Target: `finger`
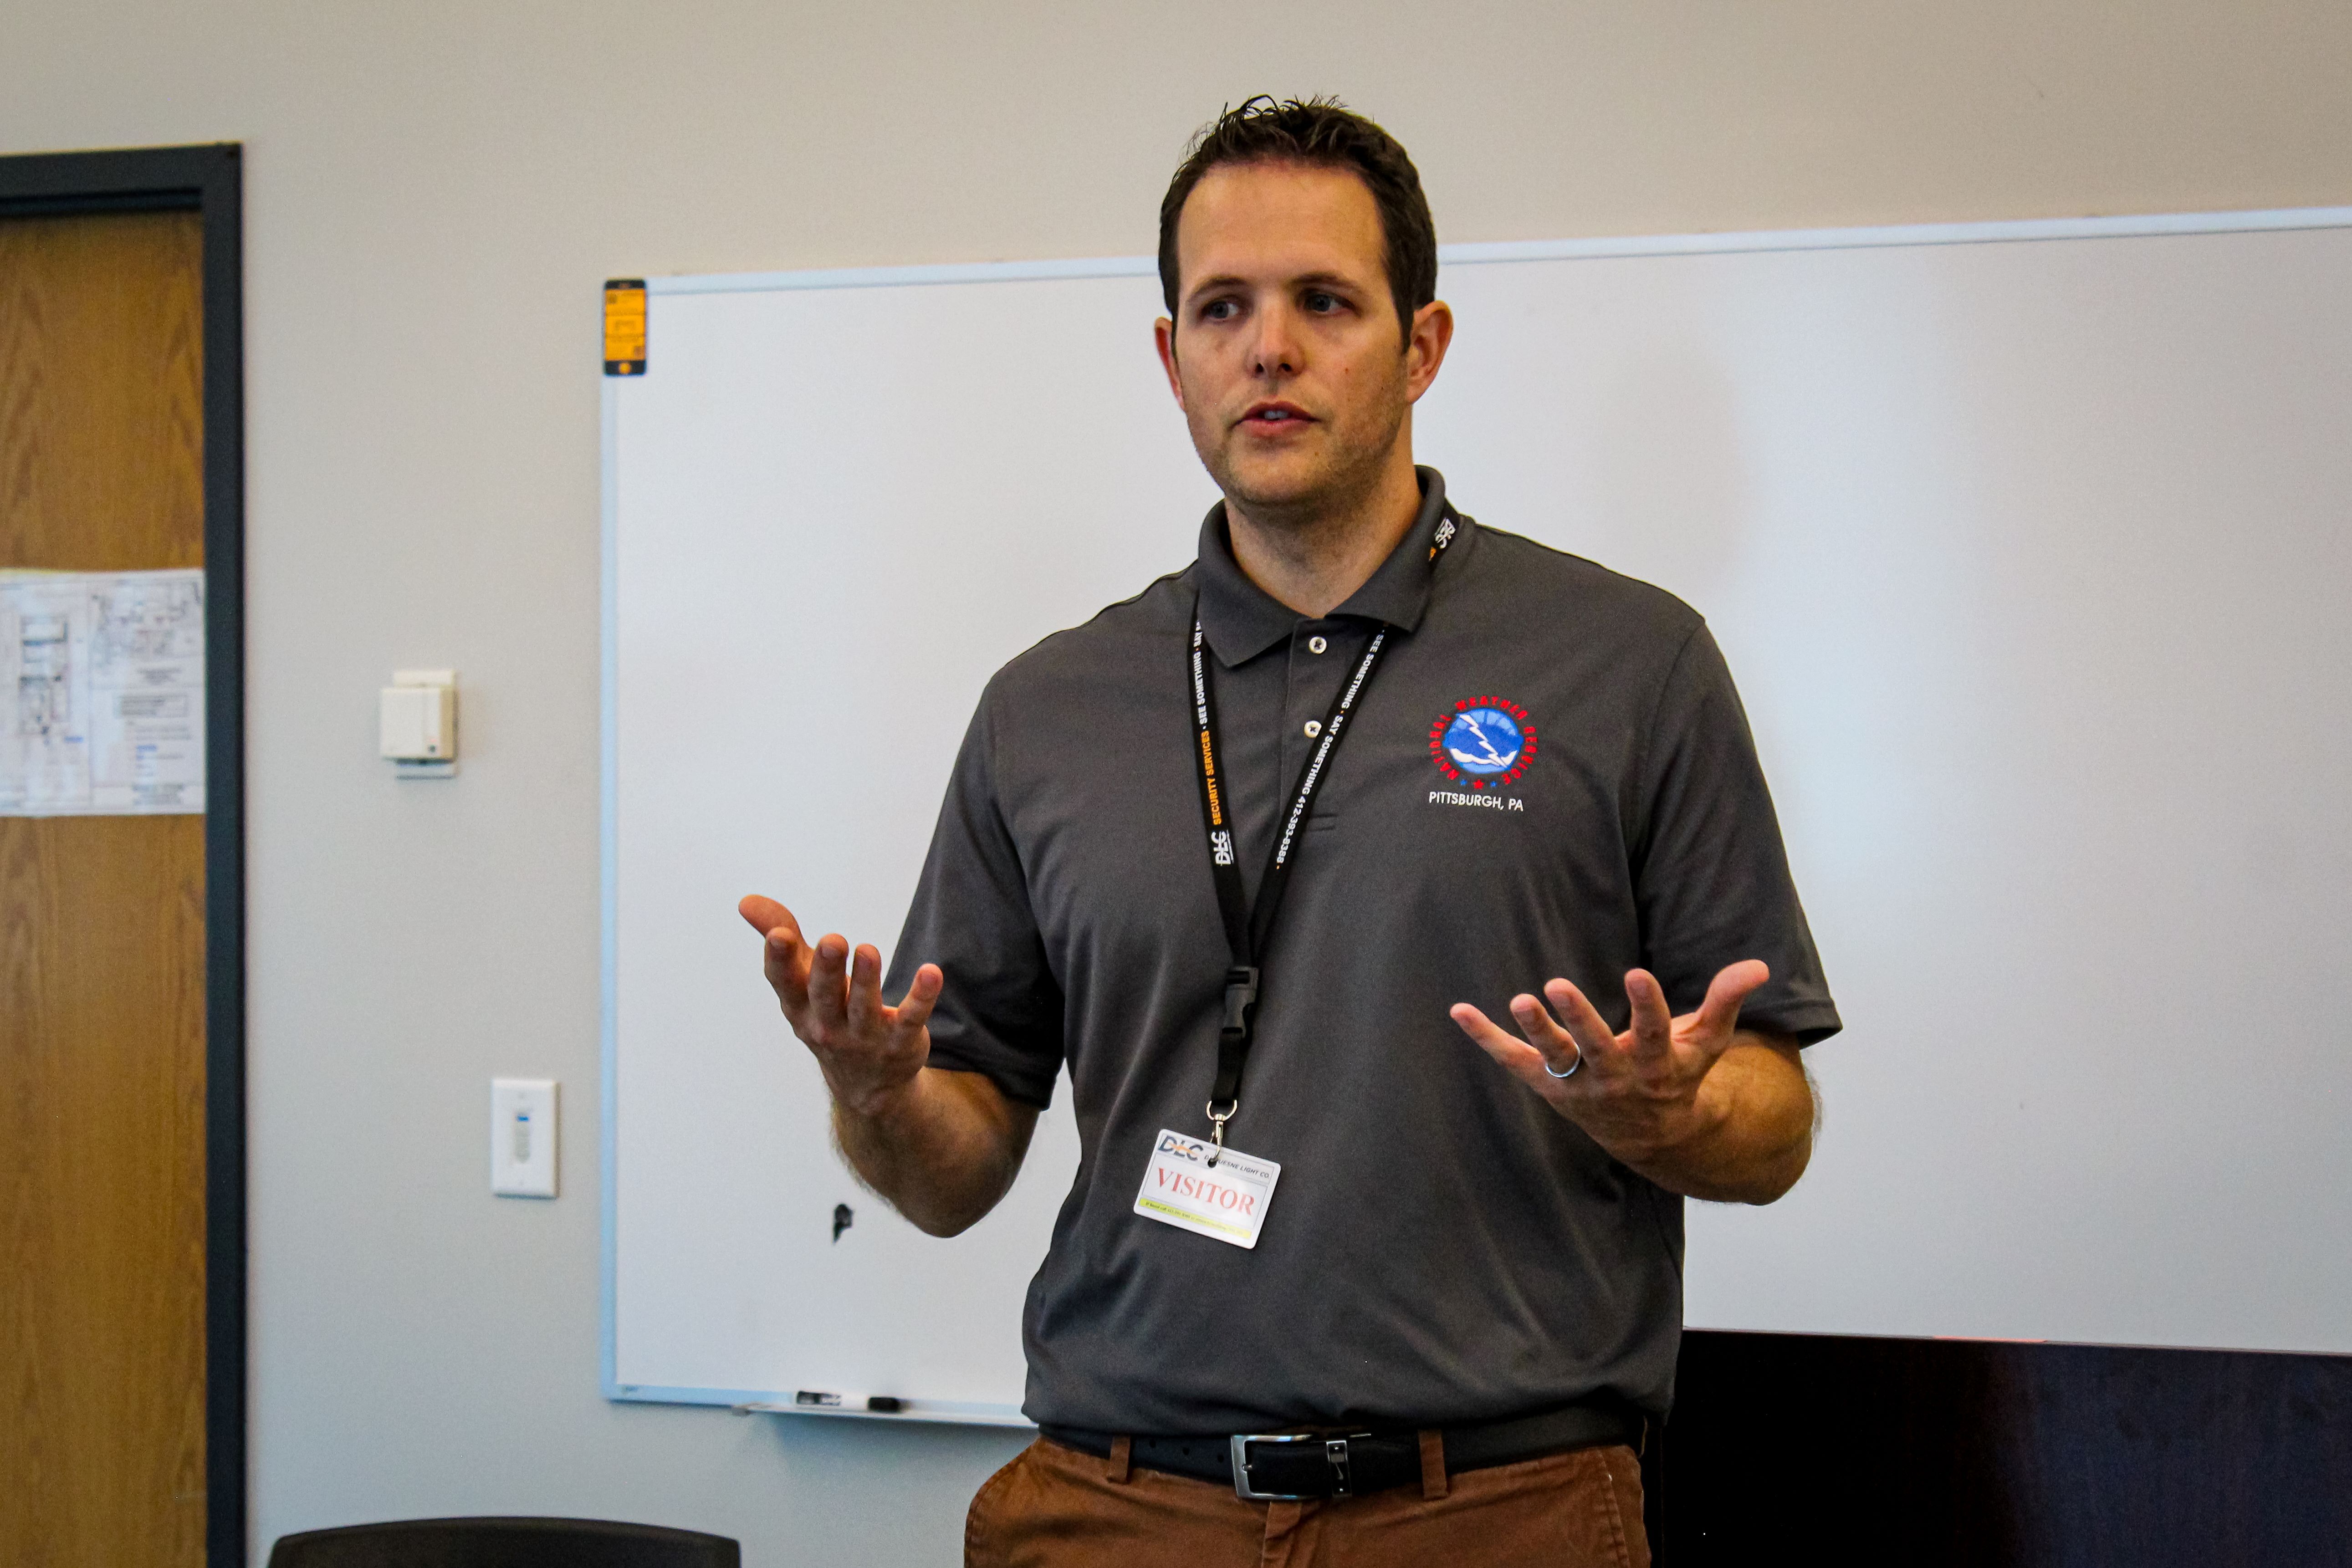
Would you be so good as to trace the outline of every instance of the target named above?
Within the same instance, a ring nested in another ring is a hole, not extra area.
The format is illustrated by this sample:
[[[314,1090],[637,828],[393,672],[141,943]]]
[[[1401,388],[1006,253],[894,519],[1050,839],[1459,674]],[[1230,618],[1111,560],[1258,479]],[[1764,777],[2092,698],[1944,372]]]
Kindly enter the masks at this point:
[[[927,963],[919,967],[905,995],[893,1012],[892,1025],[904,1041],[924,1030],[943,989],[943,973],[938,965]]]
[[[1673,1036],[1673,1019],[1662,988],[1654,975],[1638,967],[1626,974],[1624,984],[1632,1012],[1633,1051],[1638,1056],[1651,1057],[1663,1056],[1670,1052]]]
[[[750,894],[740,900],[738,906],[739,913],[747,922],[764,935],[781,925],[789,926],[797,936],[799,928],[790,910],[778,901],[758,894]]]
[[[810,964],[807,984],[810,1011],[819,1026],[838,1026],[846,1015],[845,972],[849,957],[848,942],[837,933],[828,933],[817,941]]]
[[[804,943],[796,920],[785,906],[759,895],[750,895],[739,902],[739,914],[769,939],[768,951],[770,954],[794,955]]]
[[[796,1019],[806,1008],[809,952],[791,911],[777,902],[753,894],[739,903],[739,912],[765,936],[762,951],[763,971],[789,1017]]]
[[[1737,1025],[1738,1015],[1746,998],[1769,979],[1769,968],[1761,961],[1750,959],[1727,966],[1715,976],[1694,1021],[1696,1034],[1703,1038],[1719,1037],[1727,1044]]]
[[[1581,1047],[1567,1029],[1561,1026],[1536,996],[1524,994],[1513,998],[1509,1008],[1526,1043],[1537,1049],[1556,1073],[1571,1072],[1581,1059]]]
[[[1545,985],[1545,994],[1558,1013],[1567,1031],[1588,1060],[1611,1061],[1619,1052],[1615,1032],[1574,984],[1557,977]]]
[[[763,971],[789,1018],[798,1019],[805,1015],[810,1002],[809,989],[812,952],[793,933],[781,929],[770,934],[763,951]]]
[[[859,944],[852,956],[846,997],[846,1021],[853,1031],[861,1035],[870,1034],[881,1026],[880,964],[878,951],[870,944]]]
[[[1449,1016],[1491,1058],[1528,1086],[1549,1098],[1566,1092],[1566,1082],[1547,1073],[1545,1053],[1495,1024],[1479,1009],[1468,1004],[1457,1004],[1449,1010]]]

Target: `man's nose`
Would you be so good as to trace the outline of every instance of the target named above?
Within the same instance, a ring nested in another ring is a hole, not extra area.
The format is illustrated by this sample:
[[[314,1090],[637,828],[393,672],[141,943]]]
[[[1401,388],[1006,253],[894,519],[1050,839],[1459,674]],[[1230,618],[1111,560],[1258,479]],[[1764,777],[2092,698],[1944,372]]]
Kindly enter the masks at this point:
[[[1278,305],[1261,310],[1257,320],[1258,330],[1254,346],[1253,373],[1261,376],[1297,374],[1303,367],[1302,340],[1296,331],[1297,322],[1293,311],[1286,305]]]

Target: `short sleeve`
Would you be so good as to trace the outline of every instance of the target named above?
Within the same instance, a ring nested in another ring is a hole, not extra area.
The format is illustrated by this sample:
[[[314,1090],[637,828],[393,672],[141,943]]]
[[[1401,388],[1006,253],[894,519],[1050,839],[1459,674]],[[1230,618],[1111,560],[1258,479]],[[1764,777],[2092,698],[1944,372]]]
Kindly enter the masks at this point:
[[[903,996],[920,963],[936,963],[943,972],[944,988],[930,1021],[930,1066],[985,1074],[1007,1097],[1043,1108],[1048,1104],[1063,1057],[1064,998],[1047,961],[1016,847],[1002,816],[995,789],[989,697],[984,695],[962,742],[919,880],[886,980],[885,995]]]
[[[1696,1007],[1715,973],[1732,963],[1754,957],[1768,963],[1772,976],[1743,1005],[1740,1026],[1790,1036],[1809,1045],[1842,1028],[1791,876],[1777,819],[1746,716],[1720,652],[1703,623],[1691,632],[1666,675],[1640,756],[1632,866],[1645,960],[1676,1014]]]

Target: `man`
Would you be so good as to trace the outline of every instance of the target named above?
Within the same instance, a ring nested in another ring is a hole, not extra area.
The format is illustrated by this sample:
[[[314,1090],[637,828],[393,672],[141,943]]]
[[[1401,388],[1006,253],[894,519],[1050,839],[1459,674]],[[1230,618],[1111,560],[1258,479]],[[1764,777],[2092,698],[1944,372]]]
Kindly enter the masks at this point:
[[[1437,376],[1453,331],[1417,173],[1385,132],[1331,103],[1254,100],[1202,132],[1162,204],[1159,353],[1202,459],[1222,491],[1192,566],[1019,657],[992,679],[967,734],[887,987],[874,948],[805,937],[782,904],[744,900],[785,1014],[825,1074],[841,1148],[860,1176],[928,1232],[949,1236],[981,1218],[1009,1187],[1061,1064],[1071,1072],[1083,1159],[1026,1305],[1027,1403],[1043,1436],[974,1499],[966,1543],[972,1563],[1645,1563],[1635,1444],[1667,1405],[1680,1328],[1681,1198],[1769,1203],[1798,1179],[1810,1153],[1813,1106],[1798,1050],[1838,1028],[1733,687],[1699,616],[1664,594],[1463,517],[1412,452],[1412,406]]]

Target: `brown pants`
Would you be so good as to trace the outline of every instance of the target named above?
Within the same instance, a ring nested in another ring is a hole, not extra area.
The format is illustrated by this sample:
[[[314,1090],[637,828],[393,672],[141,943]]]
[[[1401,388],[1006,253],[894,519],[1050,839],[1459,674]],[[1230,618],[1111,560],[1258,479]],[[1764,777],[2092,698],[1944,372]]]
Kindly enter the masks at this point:
[[[966,1568],[1395,1568],[1441,1564],[1450,1568],[1646,1568],[1651,1559],[1642,1523],[1643,1500],[1637,1458],[1629,1447],[1591,1447],[1446,1477],[1425,1438],[1423,1483],[1340,1500],[1245,1502],[1228,1487],[1129,1465],[1124,1439],[1106,1459],[1039,1439],[991,1479],[975,1496],[967,1518]]]

